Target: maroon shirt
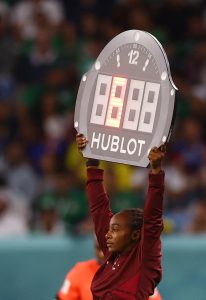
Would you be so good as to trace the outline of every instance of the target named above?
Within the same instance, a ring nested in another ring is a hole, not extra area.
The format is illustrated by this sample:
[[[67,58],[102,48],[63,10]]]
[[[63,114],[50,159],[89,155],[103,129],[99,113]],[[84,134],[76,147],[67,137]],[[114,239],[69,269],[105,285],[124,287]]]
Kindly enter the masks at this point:
[[[108,232],[110,220],[113,215],[110,209],[109,200],[103,185],[103,170],[94,168],[87,168],[87,174],[88,178],[87,183],[87,190],[91,214],[94,222],[96,235],[99,242],[100,246],[104,253],[106,260],[97,272],[94,277],[91,288],[94,299],[109,300],[148,300],[149,296],[154,293],[154,289],[161,279],[161,242],[160,237],[163,227],[162,214],[164,183],[164,171],[156,175],[149,173],[149,186],[144,211],[144,224],[141,233],[141,238],[140,242],[127,252],[124,252],[119,255],[110,253],[107,248],[105,235]]]

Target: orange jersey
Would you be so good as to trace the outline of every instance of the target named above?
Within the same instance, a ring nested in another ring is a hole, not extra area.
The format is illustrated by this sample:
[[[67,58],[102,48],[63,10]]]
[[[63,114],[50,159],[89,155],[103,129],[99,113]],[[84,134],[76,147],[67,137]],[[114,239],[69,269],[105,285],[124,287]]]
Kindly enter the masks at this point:
[[[162,300],[162,299],[156,287],[154,294],[148,298],[150,299],[148,300]]]
[[[99,266],[98,262],[94,259],[83,262],[80,262],[75,265],[72,269],[73,270],[69,271],[59,292],[58,293],[58,298],[61,300],[91,300],[93,299],[92,294],[90,288],[92,280],[95,274],[99,267]]]
[[[58,299],[61,300],[93,300],[92,294],[90,288],[92,280],[95,274],[99,267],[99,266],[98,262],[94,259],[93,259],[86,261],[77,263],[67,274],[62,286],[59,292],[58,293]],[[149,300],[162,300],[162,299],[157,289],[155,289],[155,294],[151,296],[150,295]]]

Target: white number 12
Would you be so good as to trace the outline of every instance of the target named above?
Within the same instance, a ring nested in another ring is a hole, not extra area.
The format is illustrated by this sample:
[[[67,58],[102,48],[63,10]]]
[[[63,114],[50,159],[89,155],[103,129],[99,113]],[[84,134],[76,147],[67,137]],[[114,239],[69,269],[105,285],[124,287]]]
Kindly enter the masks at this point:
[[[128,54],[129,58],[129,64],[133,64],[137,65],[137,61],[139,56],[139,51],[135,50],[132,49]]]

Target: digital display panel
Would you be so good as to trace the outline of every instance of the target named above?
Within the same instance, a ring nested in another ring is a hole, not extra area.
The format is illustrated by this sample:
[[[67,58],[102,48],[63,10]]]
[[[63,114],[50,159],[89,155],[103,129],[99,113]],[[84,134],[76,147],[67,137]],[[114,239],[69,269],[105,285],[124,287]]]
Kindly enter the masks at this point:
[[[124,103],[126,87],[127,83],[127,79],[125,78],[118,77],[114,77],[113,80],[110,94],[108,108],[107,112],[105,125],[108,126],[119,128],[120,126],[120,122],[122,114],[123,104]]]
[[[170,132],[173,115],[176,88],[171,78],[169,70],[169,64],[165,52],[157,40],[148,33],[134,30],[130,30],[122,33],[113,39],[102,51],[91,70],[83,76],[79,90],[75,110],[75,116],[74,125],[77,131],[83,133],[87,138],[89,142],[86,148],[83,152],[84,156],[145,167],[149,164],[147,156],[148,151],[154,146],[158,146],[167,140]]]

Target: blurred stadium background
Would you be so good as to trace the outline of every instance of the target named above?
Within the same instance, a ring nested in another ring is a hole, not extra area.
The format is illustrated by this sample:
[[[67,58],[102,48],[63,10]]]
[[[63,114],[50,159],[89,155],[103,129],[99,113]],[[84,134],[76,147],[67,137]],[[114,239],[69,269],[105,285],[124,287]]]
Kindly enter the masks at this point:
[[[173,79],[179,90],[177,94],[177,115],[175,127],[168,148],[167,158],[165,163],[166,179],[163,244],[163,261],[164,273],[163,280],[159,288],[164,300],[206,300],[206,259],[206,119],[206,4],[204,0],[29,0],[22,1],[7,0],[0,2],[0,300],[7,300],[38,300],[52,299],[60,286],[66,272],[75,262],[93,256],[92,237],[92,225],[88,212],[84,189],[85,183],[85,174],[84,161],[76,150],[74,142],[73,116],[78,87],[81,77],[91,66],[106,43],[120,32],[130,29],[138,29],[150,32],[161,42],[169,58]],[[147,170],[128,166],[106,163],[106,183],[114,212],[124,207],[143,206],[147,176]]]

